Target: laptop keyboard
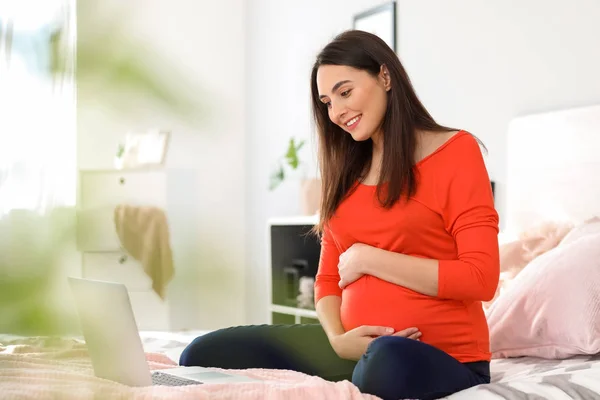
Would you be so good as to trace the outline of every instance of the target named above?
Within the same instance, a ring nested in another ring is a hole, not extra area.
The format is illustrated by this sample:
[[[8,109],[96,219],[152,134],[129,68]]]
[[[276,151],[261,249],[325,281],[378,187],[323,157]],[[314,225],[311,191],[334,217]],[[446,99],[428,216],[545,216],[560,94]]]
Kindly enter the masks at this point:
[[[178,386],[193,385],[202,384],[202,382],[197,381],[183,378],[163,373],[159,371],[152,373],[152,379],[153,385],[170,386]]]

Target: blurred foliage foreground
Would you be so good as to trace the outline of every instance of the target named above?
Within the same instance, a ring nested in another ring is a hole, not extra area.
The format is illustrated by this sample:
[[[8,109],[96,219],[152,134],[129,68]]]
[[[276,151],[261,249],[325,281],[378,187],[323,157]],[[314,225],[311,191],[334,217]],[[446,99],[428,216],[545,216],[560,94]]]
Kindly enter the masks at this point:
[[[53,210],[44,215],[29,210],[14,210],[0,217],[0,333],[23,335],[49,335],[73,332],[76,326],[73,310],[73,303],[66,277],[76,271],[77,257],[75,246],[75,210],[65,208]]]

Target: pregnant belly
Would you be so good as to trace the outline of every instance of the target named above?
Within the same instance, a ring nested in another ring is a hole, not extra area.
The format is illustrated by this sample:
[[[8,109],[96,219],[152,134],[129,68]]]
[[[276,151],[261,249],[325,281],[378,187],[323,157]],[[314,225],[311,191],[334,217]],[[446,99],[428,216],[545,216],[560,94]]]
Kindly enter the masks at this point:
[[[342,323],[346,331],[365,325],[391,327],[396,331],[412,327],[418,328],[422,333],[421,340],[449,352],[464,351],[468,348],[473,349],[473,332],[466,308],[462,302],[435,298],[421,294],[397,285],[392,284],[371,276],[364,276],[344,289],[342,294],[341,317]]]

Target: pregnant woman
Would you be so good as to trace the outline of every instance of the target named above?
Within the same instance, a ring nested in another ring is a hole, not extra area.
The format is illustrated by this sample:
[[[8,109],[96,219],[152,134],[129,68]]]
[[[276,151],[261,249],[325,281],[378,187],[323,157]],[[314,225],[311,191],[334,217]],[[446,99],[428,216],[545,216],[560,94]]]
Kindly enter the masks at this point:
[[[319,137],[319,154],[322,183],[322,202],[316,231],[321,235],[321,257],[315,284],[315,302],[320,325],[268,325],[235,327],[219,330],[195,339],[182,354],[179,364],[226,368],[266,368],[289,369],[333,380],[350,379],[362,392],[373,394],[387,400],[407,398],[435,399],[490,381],[489,333],[481,302],[492,299],[499,280],[498,220],[489,179],[478,140],[468,132],[438,125],[419,100],[397,55],[377,36],[362,31],[348,31],[336,37],[318,55],[311,74],[312,106]]]

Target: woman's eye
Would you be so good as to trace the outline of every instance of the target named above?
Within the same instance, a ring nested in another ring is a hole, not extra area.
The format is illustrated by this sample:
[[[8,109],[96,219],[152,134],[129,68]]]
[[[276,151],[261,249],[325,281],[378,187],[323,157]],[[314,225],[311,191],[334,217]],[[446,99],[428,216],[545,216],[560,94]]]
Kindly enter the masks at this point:
[[[343,97],[347,97],[350,94],[351,90],[347,90],[341,93],[342,98]]]
[[[328,109],[329,108],[331,107],[331,102],[326,102],[328,103],[324,103]]]

